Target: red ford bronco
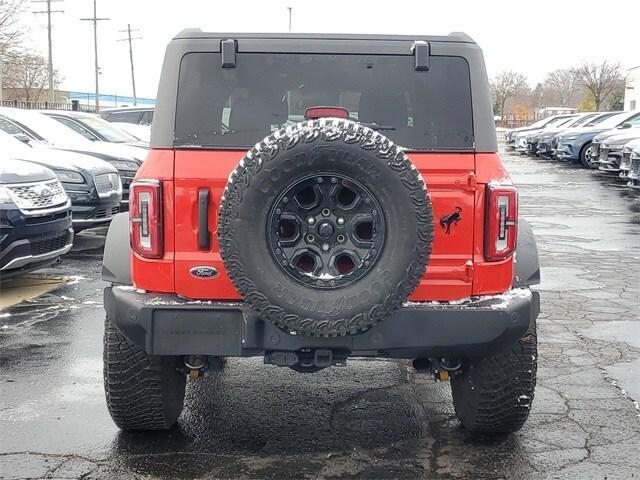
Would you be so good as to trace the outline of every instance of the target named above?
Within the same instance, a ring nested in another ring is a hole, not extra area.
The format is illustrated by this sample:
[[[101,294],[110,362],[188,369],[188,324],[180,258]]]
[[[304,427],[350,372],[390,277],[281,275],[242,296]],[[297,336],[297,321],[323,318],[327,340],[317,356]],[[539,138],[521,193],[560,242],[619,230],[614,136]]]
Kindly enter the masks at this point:
[[[517,193],[498,155],[490,95],[481,49],[467,35],[423,36],[222,34],[185,30],[167,48],[158,93],[149,154],[131,186],[130,212],[114,217],[106,241],[103,278],[112,285],[105,289],[104,378],[108,408],[117,426],[126,430],[171,428],[182,412],[186,380],[221,366],[223,357],[263,356],[265,363],[308,373],[347,362],[350,357],[379,357],[411,360],[417,372],[431,372],[440,380],[450,379],[455,410],[463,426],[474,432],[517,431],[527,419],[534,393],[537,347],[535,324],[540,297],[528,287],[540,281],[537,251],[531,228],[518,216]]]

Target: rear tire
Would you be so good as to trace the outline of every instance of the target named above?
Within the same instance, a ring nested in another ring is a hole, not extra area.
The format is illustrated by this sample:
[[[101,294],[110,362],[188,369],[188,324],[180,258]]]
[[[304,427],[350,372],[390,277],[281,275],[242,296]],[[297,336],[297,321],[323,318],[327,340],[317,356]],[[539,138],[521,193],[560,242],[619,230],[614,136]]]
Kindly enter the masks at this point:
[[[508,351],[489,357],[470,360],[463,362],[462,373],[452,376],[451,384],[454,407],[459,420],[466,429],[474,433],[496,433],[515,432],[523,426],[529,415],[534,395],[537,366],[537,337],[534,329],[532,333],[525,335]]]
[[[150,356],[122,335],[107,316],[105,323],[103,363],[104,361],[104,383],[107,406],[113,420],[120,429],[127,430],[168,430],[175,424],[182,411],[185,393],[186,375],[178,371],[178,357]]]

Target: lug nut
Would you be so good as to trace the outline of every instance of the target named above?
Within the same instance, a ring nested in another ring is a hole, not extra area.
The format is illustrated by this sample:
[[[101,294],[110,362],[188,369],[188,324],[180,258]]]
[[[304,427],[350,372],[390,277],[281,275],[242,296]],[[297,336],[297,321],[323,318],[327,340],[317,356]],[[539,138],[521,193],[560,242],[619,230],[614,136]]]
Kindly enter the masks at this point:
[[[337,220],[338,225],[344,225],[345,221],[344,218],[340,217]]]
[[[307,219],[307,223],[310,225],[313,225],[315,223],[315,219],[314,217],[310,217]]]
[[[323,183],[323,179],[322,177],[318,177],[317,180],[318,183]]]
[[[338,235],[337,238],[338,242],[342,243],[343,242],[345,241],[345,237],[342,235]]]
[[[327,251],[328,251],[330,247],[329,248],[329,244],[325,243],[322,246],[322,250],[326,252]]]
[[[322,213],[323,216],[328,217],[330,214],[331,213],[329,209],[325,208],[326,209],[323,209],[321,213]]]
[[[307,238],[306,236],[308,242],[314,242],[315,238],[314,235],[310,234],[308,236],[307,234]]]

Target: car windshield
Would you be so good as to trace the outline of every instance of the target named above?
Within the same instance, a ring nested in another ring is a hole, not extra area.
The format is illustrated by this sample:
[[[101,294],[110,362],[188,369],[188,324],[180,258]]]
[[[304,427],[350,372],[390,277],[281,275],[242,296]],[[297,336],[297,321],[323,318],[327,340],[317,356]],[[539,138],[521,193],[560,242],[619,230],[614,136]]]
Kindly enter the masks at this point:
[[[134,143],[139,140],[126,132],[114,126],[102,118],[91,116],[83,116],[75,118],[77,121],[96,131],[109,142],[116,143]]]
[[[624,112],[626,113],[615,114],[609,117],[604,120],[597,123],[598,128],[607,129],[614,128],[618,126],[622,123],[626,121],[630,123],[629,117],[633,117],[628,112]]]
[[[586,127],[602,124],[605,120],[609,119],[614,116],[618,115],[614,112],[608,112],[600,115],[592,119],[592,120],[585,124]],[[615,121],[613,126],[616,126]]]
[[[571,123],[566,126],[576,127],[584,124],[595,117],[595,113],[590,115],[585,115],[576,119]]]
[[[58,122],[40,113],[21,110],[16,110],[9,113],[4,109],[1,113],[7,113],[7,117],[23,125],[34,132],[41,137],[47,142],[54,145],[64,145],[85,144],[89,142],[83,136],[64,126]]]
[[[570,118],[563,119],[562,118],[560,122],[556,122],[552,124],[553,127],[557,127],[570,125],[574,123],[576,121],[576,117],[568,117]]]
[[[350,118],[381,131],[398,144],[414,150],[472,150],[474,146],[469,65],[462,57],[436,56],[431,58],[429,71],[416,71],[412,55],[289,54],[240,54],[235,68],[221,68],[221,55],[217,53],[189,53],[183,57],[180,69],[174,145],[227,148],[247,148],[277,129],[303,120],[306,109],[316,106],[333,106],[347,109]]]

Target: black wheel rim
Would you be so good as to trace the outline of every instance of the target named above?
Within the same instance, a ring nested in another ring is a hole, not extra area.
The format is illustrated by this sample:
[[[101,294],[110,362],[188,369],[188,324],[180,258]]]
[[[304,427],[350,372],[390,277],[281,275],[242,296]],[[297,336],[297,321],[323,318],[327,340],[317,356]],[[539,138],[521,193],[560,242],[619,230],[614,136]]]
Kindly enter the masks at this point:
[[[287,187],[270,208],[267,226],[267,237],[271,253],[274,259],[285,272],[300,283],[313,288],[328,289],[343,287],[364,277],[375,265],[384,247],[385,233],[384,215],[377,200],[366,187],[353,179],[341,174],[323,173],[298,179]]]

